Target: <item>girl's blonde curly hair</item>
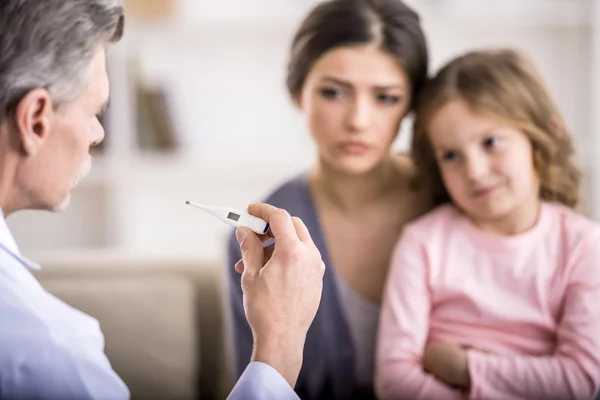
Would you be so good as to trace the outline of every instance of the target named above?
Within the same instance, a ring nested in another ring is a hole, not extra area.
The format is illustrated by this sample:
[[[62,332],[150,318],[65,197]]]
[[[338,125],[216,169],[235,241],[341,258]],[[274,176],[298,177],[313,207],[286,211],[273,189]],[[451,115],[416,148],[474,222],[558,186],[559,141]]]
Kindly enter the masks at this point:
[[[515,50],[500,49],[469,52],[453,60],[440,70],[425,86],[418,102],[411,149],[419,173],[415,183],[427,186],[432,192],[436,206],[451,201],[443,182],[432,148],[427,130],[434,114],[450,100],[462,100],[475,112],[483,114],[522,131],[532,142],[534,166],[540,180],[540,197],[545,200],[561,203],[575,209],[580,203],[579,191],[581,180],[581,172],[572,160],[574,152],[571,137],[558,110],[531,61]]]

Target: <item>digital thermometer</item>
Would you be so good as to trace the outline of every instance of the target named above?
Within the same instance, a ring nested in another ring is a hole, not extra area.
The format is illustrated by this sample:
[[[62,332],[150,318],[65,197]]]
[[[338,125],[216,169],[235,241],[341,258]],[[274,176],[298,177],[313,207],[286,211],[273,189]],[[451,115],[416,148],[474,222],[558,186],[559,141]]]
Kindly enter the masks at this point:
[[[186,204],[204,210],[223,222],[235,227],[239,227],[243,226],[247,227],[258,234],[266,234],[269,228],[269,224],[263,220],[246,212],[226,207],[217,207],[209,206],[194,202],[186,201]]]

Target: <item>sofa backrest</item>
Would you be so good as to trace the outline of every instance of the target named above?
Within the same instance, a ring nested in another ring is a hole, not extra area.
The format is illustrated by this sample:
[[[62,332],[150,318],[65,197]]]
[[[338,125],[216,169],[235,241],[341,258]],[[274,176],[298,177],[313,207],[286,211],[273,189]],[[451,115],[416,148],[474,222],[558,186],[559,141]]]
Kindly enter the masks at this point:
[[[105,351],[115,370],[130,388],[133,399],[224,399],[230,386],[225,348],[222,291],[222,264],[217,261],[196,259],[191,257],[133,257],[112,253],[81,252],[83,253],[33,259],[42,265],[42,269],[35,274],[46,289],[70,305],[98,319],[106,341]]]

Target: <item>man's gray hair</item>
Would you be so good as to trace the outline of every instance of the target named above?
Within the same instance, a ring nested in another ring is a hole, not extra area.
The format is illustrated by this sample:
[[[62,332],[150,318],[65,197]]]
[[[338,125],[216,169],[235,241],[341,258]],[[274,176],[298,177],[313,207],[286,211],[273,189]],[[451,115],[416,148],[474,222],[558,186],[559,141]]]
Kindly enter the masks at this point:
[[[0,123],[4,120],[23,97],[31,90],[37,88],[44,88],[48,90],[55,106],[74,100],[81,94],[88,79],[89,66],[96,50],[101,45],[120,40],[123,33],[124,18],[120,0],[0,0]]]

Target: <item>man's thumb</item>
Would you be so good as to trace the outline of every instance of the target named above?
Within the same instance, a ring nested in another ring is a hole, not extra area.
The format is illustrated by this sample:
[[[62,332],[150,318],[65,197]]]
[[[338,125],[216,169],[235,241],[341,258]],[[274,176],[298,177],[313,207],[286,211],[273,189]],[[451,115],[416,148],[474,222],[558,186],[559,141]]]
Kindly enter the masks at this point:
[[[242,259],[244,264],[244,271],[258,273],[263,266],[264,254],[262,244],[258,236],[248,229],[249,228],[241,227],[236,230],[236,238],[239,244],[242,255]]]

